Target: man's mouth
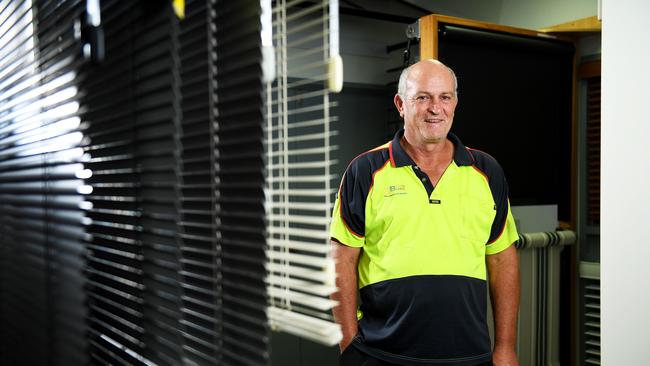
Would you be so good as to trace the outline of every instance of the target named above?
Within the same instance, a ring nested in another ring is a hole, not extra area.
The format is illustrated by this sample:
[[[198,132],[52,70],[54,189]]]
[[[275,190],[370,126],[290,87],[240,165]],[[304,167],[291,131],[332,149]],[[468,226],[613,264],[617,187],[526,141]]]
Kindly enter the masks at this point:
[[[425,119],[425,122],[428,123],[441,123],[444,121],[441,119]]]

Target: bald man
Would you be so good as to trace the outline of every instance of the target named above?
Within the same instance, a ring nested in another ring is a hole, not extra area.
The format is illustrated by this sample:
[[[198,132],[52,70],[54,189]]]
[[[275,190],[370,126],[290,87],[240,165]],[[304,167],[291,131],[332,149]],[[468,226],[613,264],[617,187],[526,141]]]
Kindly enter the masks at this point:
[[[518,258],[513,244],[518,237],[508,201],[508,189],[503,171],[495,159],[483,152],[468,148],[450,131],[458,101],[457,80],[453,70],[437,60],[423,60],[405,69],[401,74],[394,103],[404,122],[404,127],[390,142],[360,155],[351,162],[343,177],[333,213],[331,229],[332,247],[336,263],[338,292],[331,297],[340,303],[333,312],[343,331],[340,365],[434,365],[438,366],[479,365],[518,365],[515,350],[519,292]],[[494,311],[495,327],[494,349],[491,347],[486,318],[488,282]]]

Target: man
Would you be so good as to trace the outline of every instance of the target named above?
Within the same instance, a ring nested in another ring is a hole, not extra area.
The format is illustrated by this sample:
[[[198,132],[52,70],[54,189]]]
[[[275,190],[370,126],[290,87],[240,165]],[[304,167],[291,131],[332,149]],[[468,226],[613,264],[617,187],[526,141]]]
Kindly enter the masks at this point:
[[[513,244],[518,237],[509,207],[506,182],[501,168],[492,157],[482,152],[466,148],[457,137],[449,133],[458,101],[456,77],[452,70],[437,60],[423,60],[403,70],[394,102],[404,121],[404,127],[391,142],[360,155],[351,162],[344,175],[334,209],[331,233],[339,291],[331,297],[339,302],[333,313],[343,330],[341,365],[518,365],[515,351],[519,290],[518,258]],[[495,321],[495,345],[491,348],[486,320],[487,268]],[[357,309],[357,289],[362,301]]]

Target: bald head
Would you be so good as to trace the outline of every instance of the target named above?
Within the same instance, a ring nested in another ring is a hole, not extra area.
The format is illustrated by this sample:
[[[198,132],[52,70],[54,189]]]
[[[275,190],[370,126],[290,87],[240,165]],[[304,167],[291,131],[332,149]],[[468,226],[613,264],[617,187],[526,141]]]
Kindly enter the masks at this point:
[[[411,73],[420,72],[422,68],[435,65],[436,66],[445,68],[450,74],[453,77],[456,97],[457,97],[458,93],[458,84],[456,76],[453,70],[438,60],[434,59],[426,59],[418,62],[404,69],[401,74],[399,79],[398,88],[398,94],[405,97],[407,86],[407,81]]]

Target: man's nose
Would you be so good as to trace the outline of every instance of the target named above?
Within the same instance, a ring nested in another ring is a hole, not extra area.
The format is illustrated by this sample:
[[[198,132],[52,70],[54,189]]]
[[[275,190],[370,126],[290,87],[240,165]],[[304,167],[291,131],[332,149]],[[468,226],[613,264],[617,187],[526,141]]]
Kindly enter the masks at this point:
[[[441,110],[439,102],[440,101],[436,98],[431,98],[431,100],[429,102],[428,109],[431,113],[435,114],[439,114]]]

